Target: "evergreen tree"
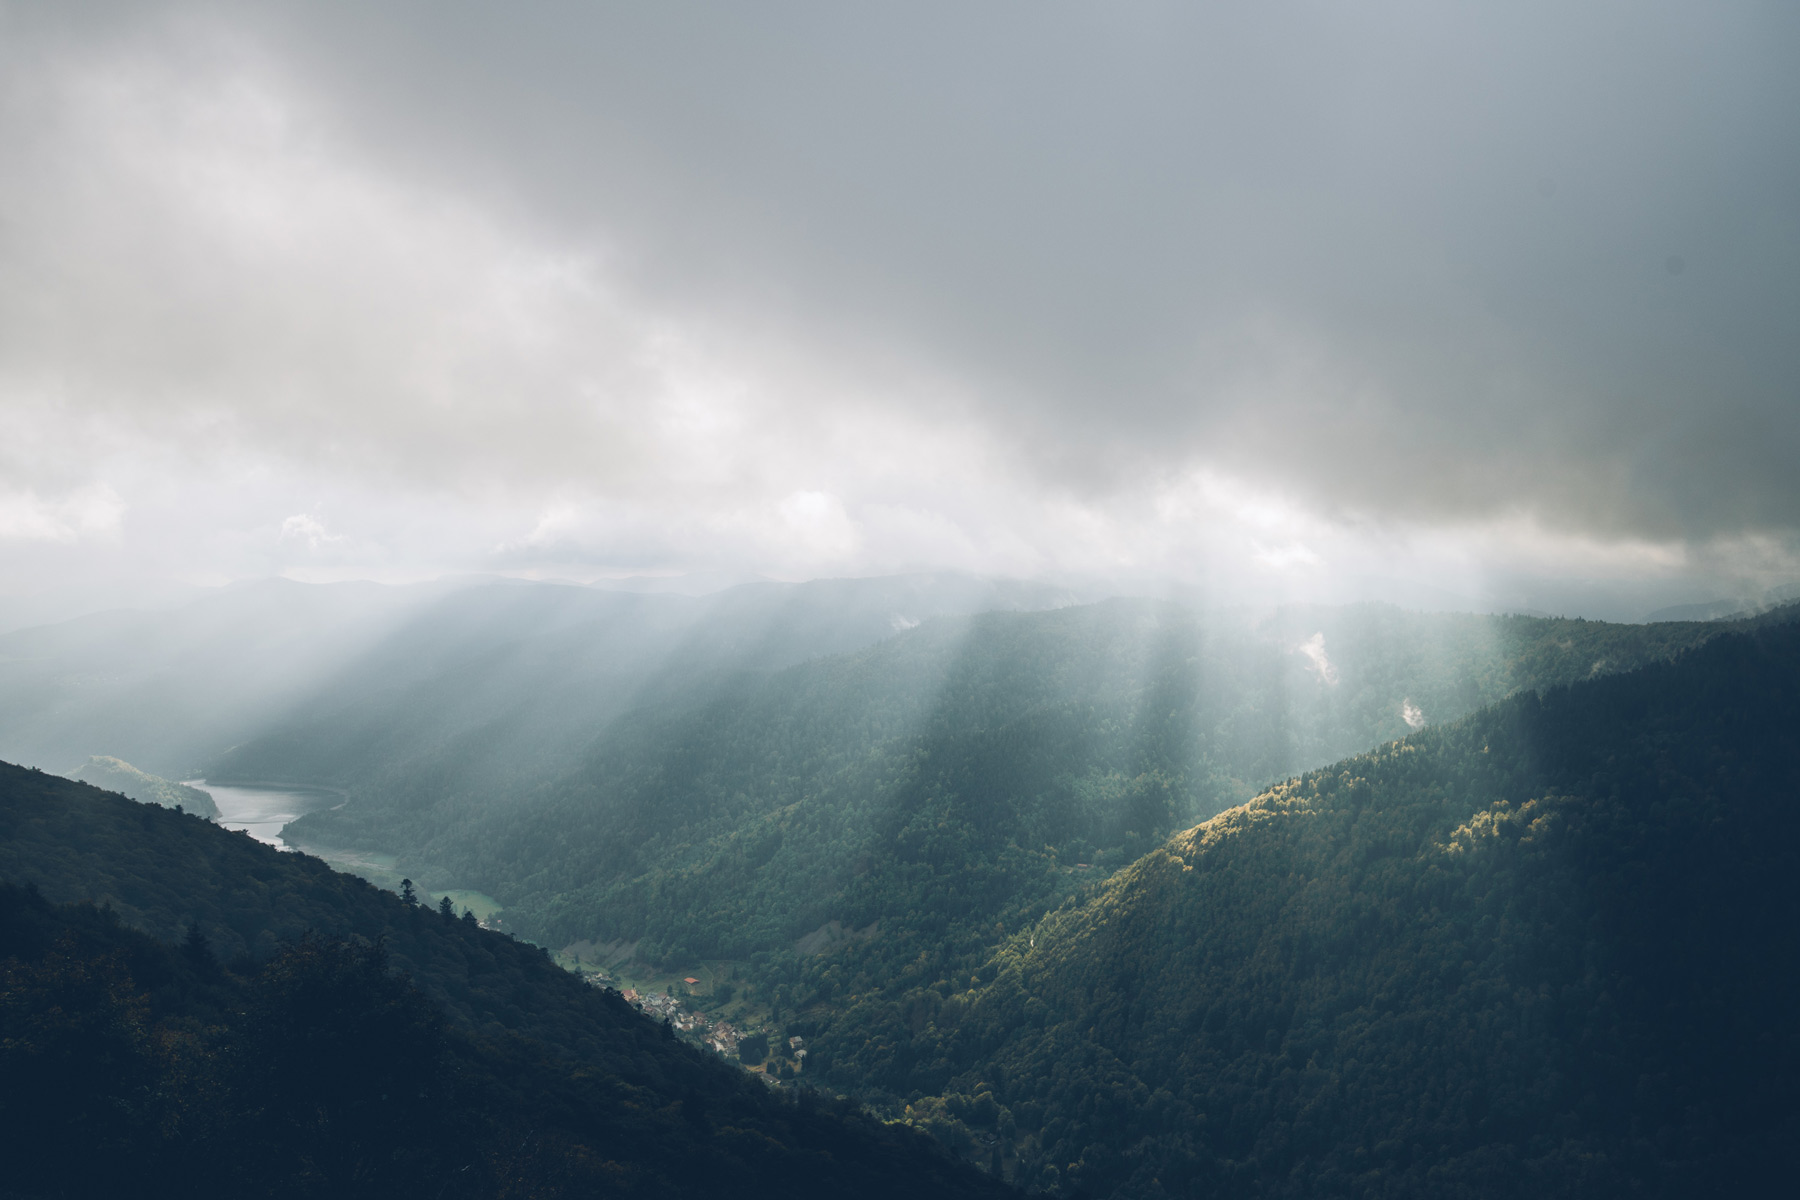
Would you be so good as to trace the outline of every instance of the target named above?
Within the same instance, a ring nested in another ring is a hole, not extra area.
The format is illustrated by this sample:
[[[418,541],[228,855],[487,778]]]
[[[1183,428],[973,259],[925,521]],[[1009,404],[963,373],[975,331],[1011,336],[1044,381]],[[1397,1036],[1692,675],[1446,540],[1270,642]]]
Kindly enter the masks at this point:
[[[404,878],[401,883],[401,898],[409,906],[414,905],[417,901],[415,887],[410,878]]]
[[[209,969],[216,966],[216,959],[208,940],[196,921],[190,920],[187,924],[182,945],[182,954],[195,966],[204,969]]]

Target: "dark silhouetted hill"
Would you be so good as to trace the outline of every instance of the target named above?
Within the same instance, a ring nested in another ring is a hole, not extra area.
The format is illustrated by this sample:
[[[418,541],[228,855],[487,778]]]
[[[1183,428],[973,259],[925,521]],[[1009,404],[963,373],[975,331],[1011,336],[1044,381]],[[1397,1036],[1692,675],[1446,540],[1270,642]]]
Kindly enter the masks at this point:
[[[588,988],[529,945],[414,905],[299,854],[284,854],[204,821],[30,770],[0,764],[0,877],[14,881],[0,888],[0,1117],[9,1132],[3,1195],[576,1196],[627,1190],[678,1196],[1003,1195],[1003,1185],[949,1159],[921,1133],[872,1121],[847,1104],[810,1093],[783,1095],[720,1059],[682,1044],[613,993]]]

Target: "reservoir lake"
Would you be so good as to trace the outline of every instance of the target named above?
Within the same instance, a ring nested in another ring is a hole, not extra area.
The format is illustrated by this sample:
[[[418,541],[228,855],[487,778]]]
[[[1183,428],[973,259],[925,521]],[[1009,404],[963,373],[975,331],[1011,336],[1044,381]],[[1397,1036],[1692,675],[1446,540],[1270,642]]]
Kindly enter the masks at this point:
[[[327,790],[271,786],[219,785],[196,779],[182,782],[210,793],[219,812],[216,824],[232,831],[246,831],[257,840],[283,851],[294,850],[280,837],[283,826],[304,814],[337,806],[346,801],[343,794]],[[310,846],[306,850],[324,860],[335,869],[359,876],[380,887],[399,892],[402,872],[392,855],[370,851],[340,850]],[[501,903],[481,891],[425,884],[422,875],[418,890],[429,906],[435,897],[449,896],[456,910],[470,909],[485,927],[500,928]]]
[[[307,813],[332,807],[344,801],[342,796],[332,792],[292,788],[212,785],[203,780],[183,781],[212,795],[219,812],[218,824],[229,830],[246,831],[257,840],[282,850],[292,849],[280,838],[280,831],[287,823]]]

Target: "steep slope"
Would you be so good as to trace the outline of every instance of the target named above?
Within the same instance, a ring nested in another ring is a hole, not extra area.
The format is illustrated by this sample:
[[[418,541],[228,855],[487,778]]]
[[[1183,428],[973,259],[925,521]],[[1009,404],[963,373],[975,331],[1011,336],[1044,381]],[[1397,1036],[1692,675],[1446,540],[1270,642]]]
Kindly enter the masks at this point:
[[[165,941],[179,940],[194,925],[224,959],[264,960],[308,930],[338,936],[387,939],[393,958],[460,1022],[472,1028],[518,1033],[575,1049],[594,1037],[593,1023],[609,1016],[594,992],[549,962],[535,947],[399,905],[396,897],[306,855],[286,854],[196,817],[134,803],[95,787],[0,763],[0,878],[38,887],[52,902],[92,901],[113,908],[127,923]],[[512,993],[520,987],[530,991],[531,1003],[521,1005]]]
[[[1715,640],[1672,663],[1511,701],[1287,783],[1172,840],[1114,877],[1098,894],[1018,933],[967,984],[860,1002],[815,1046],[841,1076],[879,1076],[921,1092],[913,1116],[954,1136],[987,1129],[1015,1146],[1019,1180],[1100,1195],[1415,1196],[1752,1194],[1779,1176],[1800,1134],[1800,1038],[1790,1017],[1800,978],[1800,805],[1800,627],[1775,625]],[[852,947],[838,970],[858,969]]]
[[[284,854],[196,819],[11,765],[0,765],[0,878],[31,883],[32,891],[0,886],[0,1057],[0,1107],[17,1142],[0,1192],[10,1195],[89,1195],[112,1189],[246,1195],[582,1195],[629,1186],[667,1195],[1003,1195],[1002,1185],[951,1162],[919,1134],[874,1123],[843,1103],[778,1093],[717,1058],[681,1044],[614,994],[588,988],[529,945],[414,906],[300,855]],[[180,951],[122,925],[121,918],[160,934],[186,929]],[[108,906],[53,909],[50,900],[90,895]],[[424,991],[387,975],[389,957]],[[283,945],[278,935],[313,931]]]

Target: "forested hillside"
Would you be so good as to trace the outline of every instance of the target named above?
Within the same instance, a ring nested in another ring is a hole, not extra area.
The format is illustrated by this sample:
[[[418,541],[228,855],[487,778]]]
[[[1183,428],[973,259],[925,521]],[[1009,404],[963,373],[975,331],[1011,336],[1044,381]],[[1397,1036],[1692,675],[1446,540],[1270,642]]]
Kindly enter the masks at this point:
[[[381,891],[300,855],[283,854],[200,820],[8,765],[0,765],[0,881],[0,945],[0,1113],[11,1145],[0,1194],[19,1197],[165,1193],[291,1196],[582,1196],[627,1189],[665,1195],[1002,1195],[1003,1186],[951,1161],[920,1133],[871,1121],[846,1104],[807,1092],[780,1094],[720,1059],[682,1044],[615,994],[593,989],[550,964],[540,950]],[[58,908],[50,900],[77,896],[101,901]]]
[[[393,958],[458,1021],[472,1028],[520,1033],[580,1051],[604,1009],[596,1007],[596,993],[547,961],[535,947],[403,907],[394,895],[305,855],[287,854],[193,816],[141,805],[87,785],[0,763],[0,879],[36,886],[53,902],[90,901],[110,907],[128,924],[166,942],[181,940],[192,926],[223,959],[262,961],[305,932],[386,940]],[[517,990],[527,989],[531,1003],[520,1004]]]
[[[1148,850],[1175,829],[1249,798],[1258,786],[1358,750],[1511,693],[1651,661],[1717,631],[1707,625],[1616,626],[1580,621],[1409,614],[1381,606],[1286,611],[1272,618],[1205,615],[1175,605],[1121,601],[1092,606],[934,621],[857,654],[824,659],[765,676],[745,675],[715,699],[648,703],[611,726],[584,767],[552,786],[499,795],[486,788],[447,789],[415,803],[370,794],[289,827],[303,845],[403,847],[418,861],[503,898],[513,927],[556,946],[581,937],[640,939],[640,955],[670,959],[779,952],[827,921],[883,930],[878,940],[897,968],[924,954],[946,972],[998,922],[1014,928],[1075,888]]]
[[[1800,1037],[1791,1018],[1800,973],[1800,626],[1776,625],[1719,638],[1667,665],[1528,695],[1296,779],[1173,839],[1116,875],[1094,896],[1015,931],[971,977],[861,993],[874,945],[846,944],[820,982],[846,1010],[811,1040],[822,1066],[912,1096],[913,1117],[953,1142],[998,1136],[1019,1181],[1102,1196],[1474,1196],[1766,1194],[1785,1185],[1800,1132]]]
[[[586,938],[662,964],[721,958],[757,1022],[807,1039],[806,1078],[862,1095],[1006,1176],[1059,1190],[1280,1192],[1291,1178],[1416,1194],[1426,1180],[1567,1181],[1575,1159],[1612,1171],[1638,1151],[1585,1124],[1593,1103],[1527,1082],[1564,1107],[1565,1150],[1519,1116],[1500,1151],[1491,1124],[1447,1133],[1418,1114],[1376,1140],[1263,1144],[1313,1085],[1286,1038],[1308,1003],[1327,1005],[1307,1028],[1329,1028],[1347,1012],[1286,978],[1291,950],[1260,939],[1307,879],[1335,880],[1340,863],[1263,849],[1220,877],[1248,890],[1222,899],[1255,966],[1201,982],[1179,938],[1203,944],[1216,914],[1184,920],[1177,942],[1135,941],[1113,965],[1087,944],[1137,911],[1180,910],[1150,884],[1171,833],[1324,763],[1409,735],[1406,754],[1452,755],[1466,729],[1532,709],[1531,692],[1588,698],[1743,624],[1620,626],[1574,620],[1409,614],[1379,605],[1222,614],[1138,601],[922,620],[889,620],[893,591],[864,585],[839,627],[815,619],[845,597],[776,590],[774,618],[644,635],[642,620],[609,624],[579,588],[474,589],[451,594],[362,656],[316,706],[214,763],[257,778],[349,783],[350,803],[289,825],[291,843],[399,851],[402,863],[500,898],[511,928],[554,947]],[[0,875],[37,881],[53,900],[95,899],[167,942],[194,926],[227,961],[264,962],[302,931],[386,939],[389,953],[455,1027],[616,1061],[607,1021],[635,1022],[533,948],[414,908],[304,856],[282,855],[197,820],[15,771],[16,800],[0,828]],[[1325,939],[1380,935],[1380,923],[1431,888],[1360,900],[1358,889],[1454,837],[1492,797],[1427,807],[1443,825],[1380,831],[1365,873],[1333,883],[1359,921],[1327,913]],[[1416,1014],[1352,1051],[1414,1064],[1387,1088],[1444,1092],[1425,1056],[1377,1042],[1437,1028]],[[1264,811],[1287,813],[1293,795],[1335,796],[1320,773],[1204,827],[1253,830],[1229,845],[1261,846]],[[1460,1012],[1461,982],[1434,1008],[1412,991],[1421,958],[1393,952],[1393,1003]],[[1342,1120],[1375,1131],[1389,1110],[1340,1081]],[[1196,1060],[1185,1046],[1223,1019],[1239,1058]],[[1100,1004],[1116,971],[1129,1034],[1114,1046]],[[1603,1011],[1623,993],[1563,981],[1571,1003]],[[1482,758],[1484,768],[1531,780],[1540,760]],[[875,643],[824,658],[802,653],[837,638]],[[668,1083],[616,1066],[614,1076],[664,1094]],[[1523,920],[1503,905],[1486,914],[1515,931]],[[1559,1032],[1531,1053],[1568,1056]],[[1450,895],[1502,895],[1478,879]],[[1435,730],[1507,695],[1522,698]],[[1193,1078],[1167,1072],[1187,1052]],[[1671,1170],[1700,1169],[1670,1149]],[[1492,956],[1457,942],[1471,964]]]

